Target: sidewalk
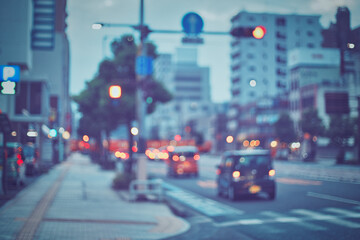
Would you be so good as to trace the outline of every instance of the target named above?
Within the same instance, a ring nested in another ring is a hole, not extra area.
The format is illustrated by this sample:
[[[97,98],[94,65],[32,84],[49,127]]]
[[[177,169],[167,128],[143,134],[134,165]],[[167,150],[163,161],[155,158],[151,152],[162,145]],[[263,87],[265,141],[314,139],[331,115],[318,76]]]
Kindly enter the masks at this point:
[[[85,156],[78,154],[73,154],[67,161],[57,166],[47,174],[40,177],[37,181],[21,192],[12,200],[0,208],[0,239],[33,239],[42,240],[49,239],[53,240],[76,239],[112,240],[139,239],[163,239],[186,232],[190,226],[186,221],[174,215],[165,203],[145,202],[129,202],[122,200],[116,192],[110,186],[116,172],[102,170]]]

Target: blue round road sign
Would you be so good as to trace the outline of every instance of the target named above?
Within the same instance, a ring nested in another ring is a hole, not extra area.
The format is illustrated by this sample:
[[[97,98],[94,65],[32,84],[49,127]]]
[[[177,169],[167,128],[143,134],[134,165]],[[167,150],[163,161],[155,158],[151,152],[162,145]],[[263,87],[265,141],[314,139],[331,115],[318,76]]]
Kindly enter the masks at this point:
[[[190,12],[185,15],[182,20],[182,25],[184,32],[191,35],[195,35],[199,34],[202,30],[204,25],[204,23],[201,17],[197,14],[193,12]]]

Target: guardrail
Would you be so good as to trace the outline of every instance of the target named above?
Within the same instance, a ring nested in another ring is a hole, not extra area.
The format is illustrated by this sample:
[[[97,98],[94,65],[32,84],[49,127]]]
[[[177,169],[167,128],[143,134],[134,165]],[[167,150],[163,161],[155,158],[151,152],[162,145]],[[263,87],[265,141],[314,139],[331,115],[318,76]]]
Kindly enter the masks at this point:
[[[129,188],[129,194],[130,192],[129,200],[131,201],[135,201],[139,195],[153,195],[157,196],[158,201],[162,201],[163,199],[163,189],[162,185],[163,181],[160,179],[152,179],[150,180],[135,180],[131,181]]]

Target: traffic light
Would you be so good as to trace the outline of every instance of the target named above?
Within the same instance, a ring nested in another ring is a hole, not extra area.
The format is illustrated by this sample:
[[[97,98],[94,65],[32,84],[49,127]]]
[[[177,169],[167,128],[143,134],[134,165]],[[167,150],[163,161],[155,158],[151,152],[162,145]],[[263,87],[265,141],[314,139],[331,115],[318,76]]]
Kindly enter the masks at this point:
[[[109,87],[109,94],[110,98],[116,99],[120,98],[122,93],[121,91],[121,87],[118,85],[113,85]]]
[[[244,37],[252,37],[257,39],[261,39],[265,36],[266,32],[266,28],[262,26],[258,26],[254,27],[236,27],[231,30],[230,34],[235,37],[239,38]]]

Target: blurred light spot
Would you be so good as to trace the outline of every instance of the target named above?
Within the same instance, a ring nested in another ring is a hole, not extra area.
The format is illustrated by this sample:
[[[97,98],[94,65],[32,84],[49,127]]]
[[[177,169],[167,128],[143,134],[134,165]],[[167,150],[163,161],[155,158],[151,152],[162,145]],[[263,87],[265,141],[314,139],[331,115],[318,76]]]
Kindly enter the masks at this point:
[[[256,80],[251,80],[249,83],[251,87],[255,87],[257,83],[256,84]]]
[[[277,147],[278,143],[278,142],[274,140],[274,142],[273,140],[270,144],[270,146],[274,148]]]
[[[233,136],[227,136],[226,141],[228,143],[232,143],[234,139]]]

